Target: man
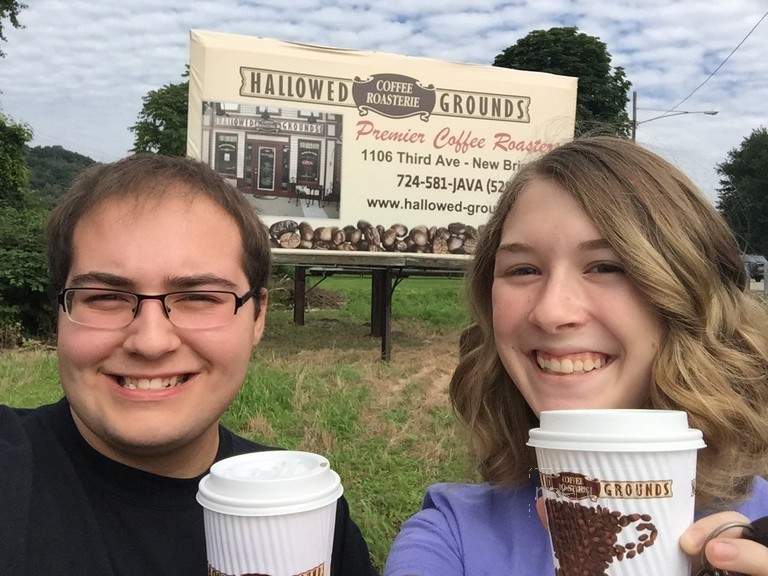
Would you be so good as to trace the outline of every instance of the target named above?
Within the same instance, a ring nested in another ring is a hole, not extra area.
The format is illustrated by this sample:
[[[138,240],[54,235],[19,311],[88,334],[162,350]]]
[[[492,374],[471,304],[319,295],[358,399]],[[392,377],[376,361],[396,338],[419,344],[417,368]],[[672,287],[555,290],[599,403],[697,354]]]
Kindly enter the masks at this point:
[[[56,404],[29,410],[0,407],[0,574],[125,576],[148,575],[204,575],[206,571],[203,513],[195,498],[198,482],[217,459],[267,448],[229,433],[218,420],[241,388],[251,355],[264,330],[270,257],[266,230],[244,198],[205,165],[186,159],[144,155],[97,167],[83,174],[53,213],[49,226],[49,266],[58,299],[58,352],[60,377],[65,397]],[[334,576],[374,575],[365,544],[342,497],[338,506],[332,563]]]

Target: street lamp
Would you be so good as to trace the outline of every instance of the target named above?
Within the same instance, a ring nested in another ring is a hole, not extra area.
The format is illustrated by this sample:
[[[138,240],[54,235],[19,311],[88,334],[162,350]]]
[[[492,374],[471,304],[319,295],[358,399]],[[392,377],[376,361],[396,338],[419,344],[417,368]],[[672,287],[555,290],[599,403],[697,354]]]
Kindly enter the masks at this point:
[[[664,113],[654,117],[638,122],[636,118],[637,106],[637,92],[633,90],[633,96],[632,119],[631,123],[632,127],[632,141],[636,141],[636,131],[639,124],[650,122],[658,119],[682,115],[695,114],[714,115],[718,114],[718,110],[687,111],[676,111],[669,113],[662,110],[656,110]]]

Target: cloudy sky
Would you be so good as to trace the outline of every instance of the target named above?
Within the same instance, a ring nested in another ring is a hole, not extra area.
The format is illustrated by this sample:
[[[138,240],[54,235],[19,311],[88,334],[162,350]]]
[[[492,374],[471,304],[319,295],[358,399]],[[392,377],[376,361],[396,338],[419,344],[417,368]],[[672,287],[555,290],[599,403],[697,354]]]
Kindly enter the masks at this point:
[[[573,25],[605,41],[616,65],[623,66],[638,95],[639,122],[660,114],[647,109],[667,109],[681,101],[717,67],[768,10],[767,0],[505,0],[266,0],[262,1],[210,0],[99,0],[25,0],[29,6],[19,15],[24,29],[6,29],[5,59],[0,62],[0,110],[34,128],[34,144],[63,146],[105,162],[125,155],[133,143],[128,127],[134,123],[145,92],[179,80],[188,58],[188,31],[193,28],[238,33],[347,48],[373,50],[475,63],[491,63],[496,55],[532,30]],[[768,125],[768,17],[713,78],[679,108],[685,111],[718,110],[718,115],[687,114],[655,120],[638,126],[638,139],[684,169],[710,197],[716,196],[716,165],[755,128]]]

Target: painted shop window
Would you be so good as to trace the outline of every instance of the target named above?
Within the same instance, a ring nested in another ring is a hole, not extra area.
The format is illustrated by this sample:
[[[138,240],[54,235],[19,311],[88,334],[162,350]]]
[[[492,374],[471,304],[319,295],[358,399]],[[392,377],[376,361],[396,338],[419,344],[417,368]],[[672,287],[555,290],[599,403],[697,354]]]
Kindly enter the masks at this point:
[[[236,176],[237,160],[237,144],[238,138],[236,134],[217,133],[216,138],[216,171],[222,175],[231,176]]]
[[[298,169],[298,180],[301,181],[319,183],[320,154],[320,142],[305,140],[299,140]]]

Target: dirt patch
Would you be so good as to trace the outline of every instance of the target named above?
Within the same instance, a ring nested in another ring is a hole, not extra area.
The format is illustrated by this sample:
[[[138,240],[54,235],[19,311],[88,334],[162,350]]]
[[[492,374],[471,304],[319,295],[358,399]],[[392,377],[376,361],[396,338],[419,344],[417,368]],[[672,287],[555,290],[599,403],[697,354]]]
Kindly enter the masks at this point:
[[[317,287],[306,293],[306,303],[309,308],[322,309],[339,309],[343,307],[346,301],[343,295],[337,292],[327,290]]]
[[[310,309],[339,309],[343,307],[346,301],[344,295],[338,292],[328,290],[318,287],[310,287],[305,293],[305,299],[306,307]],[[274,281],[270,288],[271,306],[276,304],[288,308],[292,308],[294,303],[294,297],[295,291],[293,278],[284,277]]]

